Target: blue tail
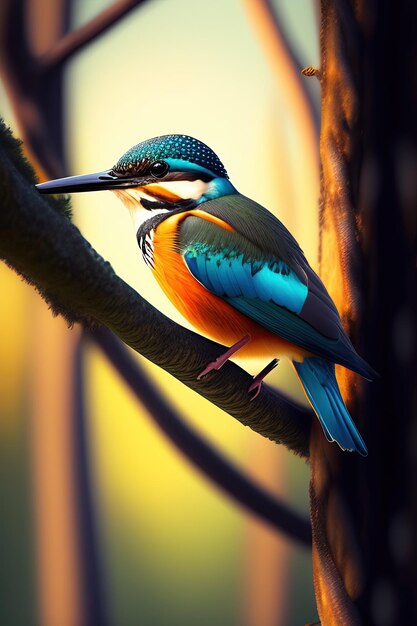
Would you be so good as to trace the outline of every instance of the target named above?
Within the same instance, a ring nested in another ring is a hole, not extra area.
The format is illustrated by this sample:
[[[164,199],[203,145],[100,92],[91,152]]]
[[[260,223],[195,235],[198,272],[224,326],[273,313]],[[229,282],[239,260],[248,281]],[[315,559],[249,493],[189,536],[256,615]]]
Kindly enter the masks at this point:
[[[302,363],[293,361],[293,364],[312,406],[318,417],[328,441],[336,441],[343,450],[356,451],[363,456],[367,456],[368,452],[366,446],[353,421],[349,414],[341,396],[335,376],[335,368],[333,363],[318,357],[305,358]]]

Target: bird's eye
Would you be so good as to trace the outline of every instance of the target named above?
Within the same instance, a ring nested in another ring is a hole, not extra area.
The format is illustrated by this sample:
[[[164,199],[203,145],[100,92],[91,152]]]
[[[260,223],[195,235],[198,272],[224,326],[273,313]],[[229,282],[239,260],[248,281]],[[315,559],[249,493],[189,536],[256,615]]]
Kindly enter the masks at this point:
[[[169,166],[166,162],[162,161],[155,161],[150,167],[150,171],[151,175],[157,178],[162,178],[167,172],[169,168]]]

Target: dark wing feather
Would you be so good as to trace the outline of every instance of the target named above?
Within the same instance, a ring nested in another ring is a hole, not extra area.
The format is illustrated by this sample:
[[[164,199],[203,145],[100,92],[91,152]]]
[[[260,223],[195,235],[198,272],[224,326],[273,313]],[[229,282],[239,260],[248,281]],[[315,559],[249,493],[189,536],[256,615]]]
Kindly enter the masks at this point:
[[[248,242],[252,243],[258,251],[261,250],[263,255],[276,259],[280,259],[290,267],[304,283],[308,283],[304,267],[307,262],[303,252],[294,238],[288,230],[272,213],[256,202],[240,194],[236,193],[206,202],[198,207],[203,210],[225,221]]]
[[[375,376],[375,372],[370,367],[355,351],[350,341],[344,332],[336,340],[324,336],[312,326],[300,317],[283,307],[276,306],[269,302],[263,302],[259,300],[238,297],[236,298],[224,298],[228,303],[240,312],[254,320],[262,326],[280,337],[332,362],[341,364],[370,380]]]

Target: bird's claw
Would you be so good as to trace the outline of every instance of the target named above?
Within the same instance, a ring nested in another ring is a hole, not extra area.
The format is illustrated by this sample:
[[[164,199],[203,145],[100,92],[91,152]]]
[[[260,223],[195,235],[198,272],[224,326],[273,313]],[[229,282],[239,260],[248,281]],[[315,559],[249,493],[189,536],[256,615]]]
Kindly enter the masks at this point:
[[[261,390],[262,385],[262,381],[256,381],[254,380],[250,386],[248,387],[248,391],[249,395],[252,391],[255,391],[254,395],[250,398],[250,402],[251,402],[257,398]]]
[[[253,378],[253,382],[251,384],[248,388],[248,393],[255,391],[254,395],[250,399],[251,402],[258,397],[262,386],[262,382],[266,375],[270,373],[279,363],[279,359],[275,358],[258,374]]]
[[[232,356],[252,339],[250,335],[247,335],[237,342],[223,354],[221,355],[215,360],[207,365],[205,369],[197,376],[197,380],[199,380],[211,371],[215,370],[219,370],[228,360]]]
[[[214,361],[208,364],[204,370],[197,376],[197,380],[199,380],[211,371],[218,370],[222,367],[225,362],[222,358],[221,356]]]

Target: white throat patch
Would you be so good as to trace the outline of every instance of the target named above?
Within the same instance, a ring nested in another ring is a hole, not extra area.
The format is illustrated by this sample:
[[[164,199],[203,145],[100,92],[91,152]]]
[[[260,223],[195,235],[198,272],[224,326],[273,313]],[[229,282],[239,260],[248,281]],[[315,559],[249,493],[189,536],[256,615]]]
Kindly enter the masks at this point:
[[[141,203],[141,199],[144,198],[150,202],[157,202],[156,198],[146,194],[141,190],[144,188],[130,188],[126,189],[116,189],[112,190],[128,209],[132,219],[136,233],[141,225],[142,225],[156,215],[170,212],[166,209],[161,208],[150,210],[144,208]]]
[[[181,200],[188,199],[198,200],[207,190],[210,184],[198,179],[193,181],[181,180],[177,181],[157,182],[141,187],[123,188],[112,190],[128,209],[132,217],[136,233],[142,224],[155,215],[170,212],[165,208],[145,209],[140,202],[144,199],[149,203],[155,203],[159,202],[163,199],[175,201],[175,199]]]

